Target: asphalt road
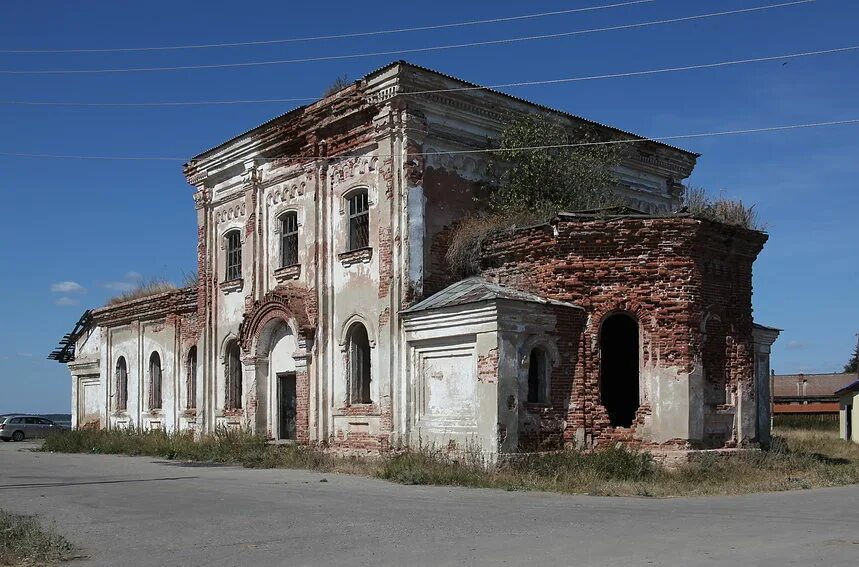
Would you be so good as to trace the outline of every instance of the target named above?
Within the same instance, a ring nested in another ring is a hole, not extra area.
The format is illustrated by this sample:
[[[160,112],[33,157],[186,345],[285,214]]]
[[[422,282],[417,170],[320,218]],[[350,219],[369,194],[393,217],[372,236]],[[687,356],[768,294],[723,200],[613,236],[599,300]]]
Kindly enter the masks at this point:
[[[656,499],[576,496],[438,487],[410,487],[357,477],[284,470],[247,470],[234,467],[190,465],[136,457],[32,453],[30,444],[0,443],[0,508],[42,517],[82,548],[88,559],[73,562],[73,566],[135,567],[139,566],[338,565],[549,565],[604,566],[663,565],[680,566],[715,565],[762,566],[815,565],[856,567],[859,563],[859,486],[735,497]]]

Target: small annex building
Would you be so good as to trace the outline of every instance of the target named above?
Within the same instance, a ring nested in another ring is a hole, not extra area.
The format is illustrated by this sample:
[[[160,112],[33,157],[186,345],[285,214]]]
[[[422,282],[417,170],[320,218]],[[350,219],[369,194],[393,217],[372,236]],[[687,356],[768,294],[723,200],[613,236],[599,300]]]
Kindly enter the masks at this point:
[[[592,448],[620,442],[643,448],[682,449],[749,447],[769,444],[769,354],[779,330],[755,324],[752,314],[752,267],[767,238],[766,234],[694,217],[680,210],[684,179],[691,174],[699,155],[403,62],[394,62],[307,106],[290,111],[192,158],[184,167],[197,210],[198,285],[87,311],[50,357],[67,364],[71,374],[73,426],[178,430],[205,433],[241,427],[273,439],[376,452],[395,446],[428,443],[457,450],[475,446],[486,455],[567,447]],[[445,259],[457,223],[488,208],[484,193],[487,142],[498,138],[509,115],[538,112],[571,128],[586,127],[605,139],[634,141],[615,171],[615,192],[627,205],[605,210],[561,213],[544,225],[511,229],[484,240],[471,278],[455,277]]]
[[[837,391],[836,394],[839,398],[840,438],[859,443],[859,377],[857,379]]]

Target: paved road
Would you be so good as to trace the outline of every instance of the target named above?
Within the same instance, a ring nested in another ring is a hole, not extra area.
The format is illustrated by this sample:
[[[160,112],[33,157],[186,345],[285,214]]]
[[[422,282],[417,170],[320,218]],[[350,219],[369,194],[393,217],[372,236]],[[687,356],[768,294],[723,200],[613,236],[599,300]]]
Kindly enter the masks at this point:
[[[150,458],[33,453],[26,444],[0,443],[0,508],[35,514],[52,521],[90,557],[72,566],[227,566],[250,565],[532,565],[621,566],[652,565],[691,566],[703,565],[774,566],[800,565],[859,566],[859,487],[733,497],[674,499],[606,498],[437,487],[407,487],[364,478],[297,471],[249,470],[234,467],[194,466],[156,461]]]

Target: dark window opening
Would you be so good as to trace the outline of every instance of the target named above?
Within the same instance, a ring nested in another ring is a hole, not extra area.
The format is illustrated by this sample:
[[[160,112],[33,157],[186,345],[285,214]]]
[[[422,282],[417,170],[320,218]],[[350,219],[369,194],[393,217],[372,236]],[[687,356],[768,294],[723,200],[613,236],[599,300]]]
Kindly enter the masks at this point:
[[[225,235],[226,245],[226,267],[225,280],[230,281],[241,279],[242,258],[241,241],[240,232],[237,230],[232,230]]]
[[[189,351],[187,362],[186,377],[186,409],[192,409],[196,408],[197,382],[197,350],[195,345]]]
[[[234,410],[242,408],[242,371],[239,346],[237,342],[233,342],[227,347],[226,360],[227,396],[226,410]]]
[[[354,250],[369,247],[369,210],[368,195],[366,191],[362,191],[349,198],[349,250]]]
[[[150,409],[160,409],[162,406],[162,371],[160,357],[157,352],[153,352],[150,358],[149,372],[150,376],[149,403]]]
[[[122,357],[119,357],[116,367],[116,409],[123,411],[127,409],[128,391],[128,377],[126,360]]]
[[[370,352],[369,338],[365,326],[356,322],[349,331],[348,349],[350,381],[351,390],[350,403],[372,403],[370,392],[371,373]]]
[[[528,378],[527,399],[528,403],[545,403],[547,400],[548,378],[548,371],[549,367],[546,352],[539,348],[534,348],[531,352],[529,357]]]
[[[616,314],[608,317],[603,323],[600,335],[601,377],[600,391],[602,404],[609,413],[610,422],[612,426],[628,427],[632,425],[639,406],[639,336],[638,325],[634,319],[624,314]]]
[[[296,212],[289,212],[280,217],[281,245],[281,267],[289,266],[298,264],[298,221]]]

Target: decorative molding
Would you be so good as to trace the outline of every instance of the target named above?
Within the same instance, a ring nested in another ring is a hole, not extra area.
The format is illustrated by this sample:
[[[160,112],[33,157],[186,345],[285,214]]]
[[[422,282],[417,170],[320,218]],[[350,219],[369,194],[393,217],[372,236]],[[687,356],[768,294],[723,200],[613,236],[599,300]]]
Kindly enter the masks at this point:
[[[329,173],[332,183],[339,183],[351,178],[372,173],[378,170],[379,166],[379,157],[375,156],[361,156],[343,160],[333,164],[329,168]]]
[[[295,280],[299,278],[301,273],[301,264],[295,264],[293,265],[286,266],[276,269],[274,272],[275,279],[280,283],[290,280]]]
[[[283,203],[291,202],[297,198],[305,195],[307,186],[306,181],[301,181],[303,182],[290,184],[286,183],[281,187],[276,187],[272,189],[266,197],[266,205],[271,206]]]
[[[208,176],[208,170],[203,170],[194,174],[187,178],[189,184],[193,185],[198,186],[202,184],[207,180]]]
[[[241,202],[229,207],[224,208],[215,212],[215,221],[217,225],[234,219],[238,219],[244,217],[246,213],[246,204],[243,199]]]
[[[372,260],[373,248],[371,247],[367,247],[340,253],[338,254],[338,258],[343,266],[346,268],[359,264],[368,264]]]
[[[224,281],[219,284],[220,289],[226,294],[234,292],[240,292],[243,288],[244,279],[238,279],[234,280],[230,280]]]

